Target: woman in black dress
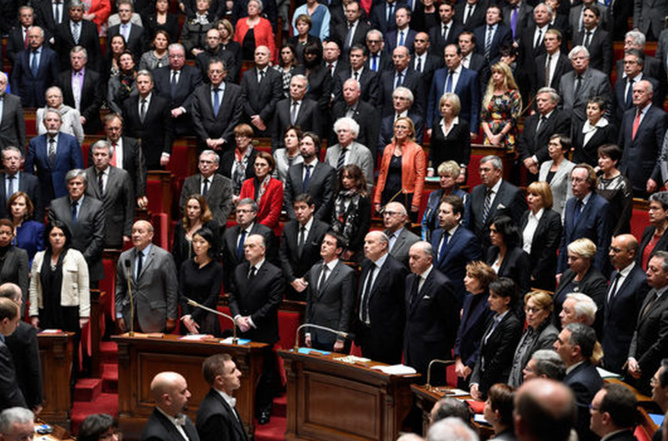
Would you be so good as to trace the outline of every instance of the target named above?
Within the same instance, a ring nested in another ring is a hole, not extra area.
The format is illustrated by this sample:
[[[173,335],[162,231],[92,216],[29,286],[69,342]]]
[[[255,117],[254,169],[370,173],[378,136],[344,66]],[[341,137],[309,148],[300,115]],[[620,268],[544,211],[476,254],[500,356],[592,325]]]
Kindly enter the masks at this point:
[[[606,100],[600,97],[593,97],[588,100],[586,113],[587,115],[587,120],[573,128],[573,149],[574,151],[572,160],[575,164],[586,163],[593,167],[597,167],[597,153],[600,146],[616,142],[616,128],[605,118],[606,108]]]
[[[453,93],[446,93],[440,98],[439,107],[442,118],[438,121],[434,121],[430,142],[429,157],[429,166],[437,171],[441,163],[451,160],[455,161],[464,172],[461,176],[455,176],[457,183],[464,183],[465,177],[465,171],[470,161],[471,149],[471,145],[469,129],[469,122],[459,118],[459,114],[461,109],[461,103],[458,96]]]
[[[196,231],[193,236],[192,241],[194,256],[183,262],[180,267],[179,290],[179,300],[182,312],[182,324],[181,333],[221,335],[220,326],[216,315],[199,308],[192,307],[188,303],[189,298],[208,308],[215,309],[221,292],[223,277],[223,272],[221,264],[213,259],[216,255],[214,248],[214,235],[208,228],[203,228]]]
[[[518,227],[510,217],[503,215],[495,218],[490,226],[490,237],[492,245],[488,248],[486,261],[497,274],[500,277],[508,277],[516,282],[519,295],[522,296],[530,289],[531,266],[528,254],[524,251],[520,245],[521,240]]]
[[[359,166],[352,164],[342,167],[338,183],[331,223],[332,229],[345,239],[346,247],[341,257],[345,260],[357,260],[356,257],[363,257],[361,252],[364,242],[364,238],[369,231],[371,218],[371,203],[363,173]]]

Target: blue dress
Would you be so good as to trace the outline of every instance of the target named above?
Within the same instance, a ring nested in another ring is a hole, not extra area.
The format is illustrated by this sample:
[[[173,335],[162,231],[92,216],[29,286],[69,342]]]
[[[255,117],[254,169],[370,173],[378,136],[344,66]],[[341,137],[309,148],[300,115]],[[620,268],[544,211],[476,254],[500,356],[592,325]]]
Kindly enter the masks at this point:
[[[36,221],[30,220],[24,222],[16,228],[16,235],[12,242],[12,244],[19,248],[24,249],[28,254],[31,267],[33,259],[36,253],[45,249],[44,242],[44,232],[45,228],[43,224]]]

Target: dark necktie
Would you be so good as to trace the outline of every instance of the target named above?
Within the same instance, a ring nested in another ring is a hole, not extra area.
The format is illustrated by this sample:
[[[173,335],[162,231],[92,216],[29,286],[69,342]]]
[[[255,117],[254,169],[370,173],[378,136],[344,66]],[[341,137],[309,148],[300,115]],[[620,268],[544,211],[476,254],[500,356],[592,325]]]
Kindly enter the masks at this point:
[[[444,231],[442,236],[440,250],[439,248],[438,263],[440,264],[444,259],[447,252],[449,241],[449,232],[445,231]]]
[[[493,34],[493,26],[489,26],[488,29],[485,45],[484,51],[484,55],[485,59],[489,61],[490,60],[492,44]]]
[[[49,162],[51,167],[53,168],[54,166],[56,154],[56,142],[54,138],[49,138],[48,143],[49,141],[48,156]]]
[[[449,93],[453,91],[453,81],[455,72],[453,70],[449,70],[448,75],[446,80],[445,91]]]
[[[104,196],[104,185],[103,178],[104,172],[99,172],[98,175],[98,186],[99,194],[101,198]]]
[[[632,105],[632,99],[633,89],[634,79],[633,79],[629,77],[627,79],[628,85],[628,89],[626,94],[625,103],[627,109],[631,107]]]
[[[306,169],[303,181],[303,191],[306,192],[311,175],[311,170],[313,166],[311,165],[305,165]]]
[[[72,23],[73,27],[73,39],[76,45],[77,44],[78,46],[80,35],[80,23],[76,22],[74,22]]]
[[[144,123],[146,115],[146,106],[147,104],[146,99],[142,99],[141,101],[140,114],[140,119],[142,123]]]
[[[337,162],[337,166],[336,169],[338,173],[340,173],[342,168],[343,168],[345,162],[345,158],[347,153],[347,149],[342,147],[340,155]]]
[[[583,205],[582,201],[578,199],[576,202],[575,210],[574,215],[574,224],[577,224],[580,216],[582,212],[583,206]]]
[[[8,182],[6,198],[8,200],[14,192],[14,179],[17,178],[13,175],[9,175],[7,176]]]
[[[76,225],[77,219],[77,209],[78,203],[77,201],[73,201],[71,204],[72,224],[75,225]]]
[[[39,66],[38,63],[38,52],[36,49],[32,51],[33,57],[32,55],[31,70],[34,77],[37,77],[38,73]]]
[[[213,104],[214,116],[217,116],[220,108],[220,88],[215,88],[214,91]]]
[[[209,188],[209,179],[207,179],[205,178],[203,182],[202,196],[206,196],[208,192]]]
[[[614,298],[616,294],[618,288],[618,284],[621,277],[621,272],[618,272],[615,277],[612,284],[608,294],[608,298],[607,299],[608,303],[612,301]]]
[[[540,46],[542,34],[542,30],[538,30],[538,33],[535,40],[534,45],[534,49],[536,49]]]
[[[576,77],[576,81],[574,95],[574,101],[579,95],[582,84],[582,77],[583,76],[579,75]]]
[[[292,105],[290,118],[291,120],[291,125],[295,125],[296,124],[298,108],[298,102],[296,101],[294,101]]]
[[[257,270],[258,269],[254,266],[251,266],[250,269],[248,279],[250,280],[254,278],[256,274]]]
[[[386,20],[388,24],[391,22],[394,14],[393,13],[393,8],[394,4],[392,3],[391,2],[388,6],[387,20],[386,18]]]
[[[174,70],[173,72],[172,70],[172,76],[170,86],[170,94],[172,98],[174,98],[176,94],[178,78],[178,71]]]
[[[243,256],[244,256],[243,249],[244,244],[246,236],[246,230],[242,230],[238,245],[237,252],[237,257],[240,261]]]
[[[301,257],[306,236],[306,227],[301,225],[298,240],[298,257]]]
[[[550,87],[550,79],[551,61],[552,55],[548,55],[547,60],[547,62],[545,70],[545,85],[546,87]]]
[[[402,86],[402,72],[397,72],[396,76],[395,89]]]
[[[326,280],[326,276],[328,269],[327,265],[323,264],[321,271],[321,275],[319,280],[317,290],[318,288],[318,292],[321,292],[323,288],[324,284]]]
[[[411,308],[418,297],[419,285],[420,280],[420,276],[416,275],[416,276],[413,282],[411,289],[409,301]]]
[[[140,277],[143,266],[143,258],[144,256],[143,251],[138,251],[137,256],[137,266],[136,279],[138,279]]]
[[[648,295],[649,299],[645,307],[644,307],[640,317],[640,320],[642,320],[647,316],[658,299],[659,294],[657,290],[653,290]]]
[[[422,73],[422,61],[421,57],[417,57],[416,70],[417,72]]]
[[[584,46],[588,49],[591,42],[591,38],[592,32],[587,30],[586,35],[584,42]]]
[[[264,70],[260,70],[259,72],[258,83],[261,84],[264,78],[265,72]]]
[[[370,294],[372,287],[372,282],[374,273],[376,269],[376,265],[372,264],[365,286],[362,301],[361,314],[361,318],[362,322],[367,323],[369,322],[369,302]]]
[[[492,202],[492,198],[493,194],[492,189],[488,188],[486,190],[486,196],[484,201],[483,212],[482,220],[483,224],[485,224],[491,208]]]
[[[547,119],[543,114],[540,118],[536,128],[536,133],[539,133],[544,124]]]

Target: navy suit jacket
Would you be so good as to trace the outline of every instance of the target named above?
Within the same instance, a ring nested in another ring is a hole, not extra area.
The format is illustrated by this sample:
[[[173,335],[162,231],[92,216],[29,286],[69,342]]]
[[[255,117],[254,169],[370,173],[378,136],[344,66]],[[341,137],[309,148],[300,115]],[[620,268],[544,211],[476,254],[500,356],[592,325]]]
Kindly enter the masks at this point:
[[[66,185],[65,176],[68,171],[75,168],[84,169],[81,147],[75,137],[61,132],[58,137],[54,166],[52,167],[49,161],[47,150],[47,135],[40,135],[32,139],[29,143],[28,152],[25,159],[24,169],[27,173],[31,173],[36,169],[40,184],[42,199],[42,203],[46,206],[50,203],[52,199],[68,195],[68,191]]]
[[[40,107],[45,106],[45,93],[48,88],[55,84],[60,71],[57,52],[42,46],[37,76],[33,74],[30,64],[30,51],[26,50],[20,52],[17,56],[14,63],[11,74],[11,85],[12,93],[21,97],[22,107]]]
[[[590,416],[589,406],[595,395],[603,386],[603,382],[595,367],[589,361],[585,361],[579,365],[564,378],[564,383],[571,388],[575,395],[577,410],[577,420],[574,428],[577,432],[580,440],[585,441],[589,441],[599,439],[589,430]]]
[[[3,341],[0,341],[0,411],[13,407],[26,407],[26,403],[23,395],[19,387],[14,363],[9,349]]]
[[[414,101],[411,108],[420,114],[424,114],[425,104],[425,89],[427,87],[423,83],[422,75],[414,70],[409,66],[403,74],[402,81],[402,86],[410,89],[414,96]],[[379,81],[379,103],[382,109],[382,116],[388,116],[394,112],[392,94],[395,89],[396,70],[392,69],[381,74]]]
[[[462,309],[461,322],[458,329],[454,352],[455,357],[461,357],[462,363],[473,369],[478,359],[479,353],[479,348],[485,327],[485,325],[494,313],[490,309],[487,301],[488,293],[484,292],[476,295],[467,292]]]
[[[610,285],[606,294],[604,312],[603,333],[601,342],[604,353],[604,365],[606,369],[618,373],[622,373],[622,367],[627,360],[628,352],[641,308],[649,288],[646,282],[646,274],[637,263],[618,288],[615,297],[610,298],[610,290],[618,273],[617,270],[613,272],[610,279]]]
[[[380,135],[378,141],[378,149],[375,151],[379,153],[377,155],[382,157],[382,153],[385,147],[392,142],[392,138],[394,135],[394,131],[393,127],[395,118],[393,114],[382,117],[380,128]],[[413,111],[411,107],[408,112],[408,116],[413,122],[415,130],[416,143],[422,145],[424,130],[424,120],[417,111]]]
[[[612,230],[612,224],[609,211],[611,206],[606,199],[592,192],[589,202],[584,206],[576,224],[574,220],[577,198],[573,197],[567,201],[564,213],[564,225],[561,246],[559,254],[557,273],[563,273],[567,267],[567,245],[578,238],[588,238],[596,244],[597,252],[593,264],[600,271],[605,274],[609,264],[608,251],[610,243]]]
[[[397,46],[397,42],[399,30],[395,29],[387,33],[384,38],[386,51],[391,54]],[[408,29],[407,31],[404,31],[404,45],[408,48],[410,53],[413,53],[415,36],[418,35],[416,31],[412,29]]]
[[[155,87],[155,93],[159,96],[168,100],[170,110],[176,108],[181,107],[185,108],[187,113],[174,120],[174,127],[177,135],[188,134],[192,130],[191,123],[191,118],[192,104],[194,97],[194,91],[198,85],[202,82],[202,76],[200,70],[192,66],[184,65],[180,72],[176,86],[174,95],[171,94],[171,67],[165,66],[152,71]]]
[[[511,28],[499,22],[497,28],[493,35],[489,57],[489,60],[495,60],[499,55],[499,47],[502,45],[511,45],[513,41],[512,31]],[[485,51],[486,35],[488,25],[485,24],[476,28],[474,32],[477,42],[475,49],[477,53],[484,55]]]
[[[379,30],[384,36],[390,31],[397,29],[394,14],[398,6],[405,6],[405,2],[395,2],[393,9],[393,14],[391,19],[388,23],[387,18],[386,2],[382,1],[372,7],[370,14],[370,20],[371,28]],[[387,42],[386,37],[385,40]]]
[[[292,201],[299,195],[303,193],[308,193],[313,197],[316,209],[314,216],[318,219],[326,222],[330,220],[331,209],[333,202],[333,193],[336,177],[336,170],[332,167],[325,163],[318,161],[311,173],[307,188],[303,188],[303,177],[304,163],[293,165],[288,171],[288,177],[285,183],[285,190],[284,194],[285,204],[285,208],[290,219],[294,219],[295,215]]]
[[[460,225],[448,242],[448,247],[443,259],[440,262],[438,258],[439,247],[443,232],[442,228],[437,228],[432,234],[431,242],[434,252],[434,267],[449,278],[455,286],[456,291],[458,295],[458,304],[461,305],[466,294],[466,290],[463,281],[466,274],[466,265],[473,261],[477,261],[482,259],[480,245],[474,234],[463,226]]]
[[[462,67],[456,86],[453,92],[459,96],[462,105],[459,116],[470,123],[470,132],[477,133],[479,129],[481,100],[480,89],[480,81],[478,75],[475,71]],[[426,127],[431,129],[435,119],[440,119],[439,101],[444,92],[448,73],[447,67],[437,70],[434,74],[427,102],[427,116]]]
[[[632,103],[632,100],[627,103],[625,92],[628,79],[620,74],[617,78],[614,86],[615,104],[615,115],[616,125],[619,127],[625,112],[630,109],[637,109]],[[661,94],[659,93],[659,82],[655,79],[643,74],[641,80],[647,80],[652,84],[654,92],[652,103],[659,108],[663,108],[663,102]],[[640,81],[636,78],[635,82]]]

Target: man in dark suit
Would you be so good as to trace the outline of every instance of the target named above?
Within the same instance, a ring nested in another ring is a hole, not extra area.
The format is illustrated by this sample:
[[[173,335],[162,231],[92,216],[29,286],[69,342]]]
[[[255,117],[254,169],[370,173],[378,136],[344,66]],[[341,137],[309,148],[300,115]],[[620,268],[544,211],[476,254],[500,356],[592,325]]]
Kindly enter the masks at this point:
[[[515,424],[518,441],[531,441],[549,438],[555,441],[565,441],[569,440],[575,417],[574,413],[575,401],[573,394],[566,385],[559,381],[545,378],[536,378],[531,381],[525,381],[517,391],[516,399]]]
[[[111,113],[105,116],[105,126],[106,140],[111,143],[113,150],[112,156],[110,164],[118,168],[126,170],[130,175],[133,186],[133,192],[137,200],[137,204],[139,208],[146,208],[148,201],[146,194],[146,184],[147,174],[146,165],[143,153],[137,140],[129,137],[123,136],[123,120],[120,115]],[[89,164],[93,158],[89,155]]]
[[[10,350],[6,344],[5,339],[13,334],[17,328],[20,317],[20,309],[14,301],[8,298],[0,298],[0,410],[16,407],[26,407],[26,402],[18,384],[16,370]]]
[[[551,23],[552,15],[547,5],[543,4],[539,4],[533,9],[532,19],[523,33],[519,38],[519,55],[517,65],[525,72],[523,72],[529,79],[533,80],[536,75],[536,62],[537,58],[545,54],[547,47],[545,40],[548,30],[552,29]],[[523,94],[535,90],[533,83],[529,85],[519,85]],[[524,102],[528,102],[527,98]]]
[[[404,4],[395,0],[383,0],[376,3],[372,8],[370,14],[370,22],[371,28],[379,31],[385,35],[390,31],[394,30],[397,26],[396,23],[395,12],[399,6]]]
[[[165,250],[152,243],[154,232],[154,228],[149,222],[141,220],[133,224],[132,233],[133,248],[125,251],[119,257],[116,273],[116,285],[115,299],[117,324],[120,331],[124,332],[130,329],[131,323],[131,309],[130,295],[128,291],[128,276],[131,284],[135,312],[134,317],[139,332],[170,332],[176,327],[177,313],[177,291],[178,283],[176,277],[177,273],[172,255]]]
[[[591,420],[590,424],[592,432],[599,437],[617,441],[636,441],[634,434],[634,430],[636,425],[637,399],[634,393],[628,388],[623,385],[611,383],[603,385],[602,389],[597,392],[591,403]]]
[[[475,235],[461,224],[465,214],[465,206],[461,199],[455,196],[446,196],[439,206],[438,218],[439,226],[433,233],[431,243],[434,254],[433,260],[435,268],[447,277],[453,284],[457,294],[458,306],[462,305],[466,292],[463,280],[466,274],[466,265],[473,261],[482,260],[481,248]]]
[[[661,360],[666,356],[668,345],[668,297],[665,293],[668,286],[668,252],[662,251],[657,251],[649,262],[647,270],[647,283],[651,289],[647,295],[641,307],[636,327],[630,347],[626,366],[629,376],[633,378],[633,382],[642,393],[648,394],[650,390],[650,381],[653,375],[661,366]]]
[[[100,39],[98,33],[97,26],[94,22],[83,19],[84,13],[84,3],[80,0],[70,0],[68,8],[69,15],[69,19],[60,24],[57,28],[57,32],[55,36],[56,41],[54,46],[57,50],[60,57],[60,66],[67,66],[70,60],[70,50],[76,46],[80,46],[86,49],[88,58],[88,65],[97,72],[102,71],[102,64],[100,44]]]
[[[335,103],[331,112],[332,119],[335,121],[340,118],[348,116],[354,119],[359,125],[360,131],[356,139],[360,144],[368,147],[371,152],[374,159],[377,158],[376,153],[376,147],[379,139],[380,113],[378,109],[372,105],[362,100],[361,83],[353,78],[349,78],[342,84],[341,101]],[[333,129],[330,138],[329,145],[334,145],[337,141],[337,137]],[[352,49],[350,53],[354,54],[356,50]],[[363,69],[366,73],[367,68]]]
[[[568,372],[564,380],[565,384],[571,388],[575,396],[577,411],[576,423],[574,428],[578,434],[579,439],[588,441],[597,440],[596,435],[590,431],[590,414],[589,405],[597,392],[603,387],[603,382],[595,366],[590,362],[596,341],[596,333],[592,328],[580,323],[569,323],[560,333],[557,340],[554,344],[554,348],[561,357],[565,364]]]
[[[348,56],[352,47],[365,44],[366,35],[370,28],[366,21],[360,19],[362,13],[362,9],[358,1],[351,1],[345,5],[345,22],[332,27],[331,38],[336,41],[342,49],[343,56]]]
[[[415,368],[426,381],[429,362],[434,359],[448,359],[451,355],[457,333],[459,302],[453,285],[448,278],[436,269],[433,264],[433,248],[428,242],[418,241],[410,247],[409,258],[411,273],[406,279],[405,287],[406,299],[406,321],[404,335],[404,356],[406,364]],[[436,375],[433,371],[431,385],[445,384],[445,375]],[[438,370],[444,374],[445,370]]]
[[[21,99],[17,96],[6,93],[8,81],[6,74],[0,72],[0,101],[2,104],[2,111],[0,123],[0,148],[5,148],[11,146],[18,147],[23,153],[26,145],[26,133],[23,109],[21,103]]]
[[[393,65],[391,54],[387,53],[384,49],[384,38],[382,33],[376,29],[373,29],[367,32],[366,41],[366,45],[369,51],[368,55],[368,59],[365,66],[371,70],[378,73],[390,70],[392,69]]]
[[[659,45],[655,56],[647,55],[645,46],[646,40],[645,35],[637,30],[627,31],[624,37],[624,52],[634,49],[640,51],[644,57],[644,64],[641,70],[645,76],[659,80],[665,86],[665,70],[662,62],[665,57],[662,52],[665,51],[660,40]],[[616,71],[620,72],[624,71],[624,60],[619,58],[616,62]],[[662,98],[665,93],[665,87],[662,88]]]
[[[491,155],[481,158],[479,171],[482,183],[474,188],[471,194],[470,212],[468,228],[481,240],[482,250],[486,250],[491,244],[489,236],[489,228],[494,218],[501,215],[506,215],[512,218],[517,226],[522,216],[527,207],[526,200],[519,189],[502,178],[502,162],[498,156]]]
[[[43,28],[48,35],[56,35],[57,31],[57,26],[66,20],[67,16],[67,1],[59,2],[55,0],[35,1],[32,4],[35,9],[36,23]]]
[[[150,386],[151,396],[155,399],[156,407],[144,426],[140,441],[199,441],[199,437],[196,429],[189,417],[185,413],[188,408],[188,402],[191,395],[185,378],[177,372],[159,372],[152,380]],[[181,422],[177,425],[174,421]]]
[[[42,375],[41,364],[37,334],[37,329],[23,321],[19,320],[16,330],[13,334],[5,338],[5,343],[9,349],[15,366],[18,384],[27,404],[28,408],[37,411],[42,409],[43,396],[42,391]],[[23,304],[23,296],[21,288],[13,283],[3,283],[0,287],[0,298],[7,298],[11,300],[20,308]]]
[[[114,36],[119,34],[123,36],[126,42],[126,47],[135,54],[135,59],[140,59],[145,47],[145,33],[144,28],[133,23],[131,21],[134,8],[132,0],[120,0],[117,2],[118,14],[120,19],[120,23],[112,26],[108,29],[107,36],[109,44],[110,44]],[[108,46],[107,51],[112,50]]]
[[[645,79],[633,84],[633,107],[625,112],[621,124],[618,143],[619,147],[623,149],[620,171],[628,177],[631,182],[634,194],[638,197],[643,197],[659,189],[665,180],[662,176],[663,158],[661,153],[668,121],[665,113],[661,108],[652,104],[654,89],[651,83]]]
[[[329,232],[323,237],[320,253],[322,260],[314,264],[304,277],[307,282],[307,300],[305,316],[305,324],[312,324],[326,327],[344,334],[337,334],[317,329],[307,329],[305,336],[305,346],[328,351],[345,352],[346,342],[345,336],[351,329],[355,300],[355,271],[340,260],[341,255],[345,246],[343,237],[333,232]]]
[[[652,378],[651,383],[652,381],[652,396],[651,394],[652,401],[658,405],[662,413],[668,412],[668,358],[664,358],[661,362],[660,366]],[[663,441],[663,432],[668,426],[665,418],[661,428],[663,430],[657,430],[652,438],[652,441]]]
[[[251,199],[247,198],[240,200],[237,204],[235,211],[237,225],[225,230],[223,237],[223,250],[224,286],[230,287],[230,285],[234,268],[245,262],[244,247],[245,242],[250,235],[261,235],[264,237],[267,250],[266,255],[269,256],[269,260],[273,260],[274,235],[272,230],[265,226],[255,222],[258,210],[258,205]]]
[[[319,145],[314,145],[311,138],[306,137],[307,142],[301,141],[300,146],[300,152],[303,158],[303,163],[297,164],[289,168],[286,182],[284,195],[286,212],[290,219],[296,219],[292,201],[301,193],[308,193],[313,198],[316,207],[315,218],[325,221],[329,221],[333,202],[333,195],[336,178],[336,170],[329,165],[318,160]]]
[[[438,69],[442,68],[444,65],[444,61],[440,54],[438,56],[429,52],[430,46],[430,36],[425,32],[421,32],[416,35],[414,42],[414,52],[411,62],[411,66],[416,72],[420,73],[425,84],[431,85],[434,73]],[[428,90],[429,86],[425,86],[425,90]]]
[[[268,66],[271,58],[271,54],[268,47],[260,46],[255,49],[255,69],[246,70],[243,74],[241,84],[241,102],[243,106],[243,120],[251,125],[257,136],[269,137],[269,131],[277,103],[282,98],[283,88],[282,74]]]
[[[354,79],[358,81],[361,92],[361,100],[373,106],[378,102],[378,84],[379,74],[366,67],[367,58],[365,45],[353,45],[349,51],[350,68],[340,71],[337,76],[335,81],[333,93],[335,102],[337,103],[343,100],[343,86],[348,79]],[[339,118],[331,118],[335,121]]]
[[[529,5],[526,0],[508,0],[508,4],[502,8],[503,20],[505,25],[511,29],[513,40],[517,42],[522,37],[524,30],[530,25],[533,14],[533,6]]]
[[[197,431],[201,441],[248,441],[248,437],[240,417],[235,407],[236,400],[233,396],[234,392],[241,387],[240,379],[242,375],[229,353],[211,355],[203,362],[202,371],[204,380],[212,387],[199,405],[196,422]]]
[[[455,22],[468,31],[472,31],[485,23],[485,18],[486,14],[484,2],[477,0],[467,0],[462,2],[457,3],[455,7]]]
[[[438,25],[429,29],[429,36],[431,44],[431,53],[439,58],[441,57],[446,46],[450,44],[457,44],[459,36],[463,29],[459,24],[455,23],[454,18],[454,6],[448,2],[443,2],[438,6],[439,19],[440,21]]]
[[[243,246],[246,261],[235,267],[230,289],[229,304],[231,314],[240,330],[239,336],[254,341],[272,345],[279,340],[278,326],[278,309],[281,302],[284,289],[284,281],[280,269],[266,260],[266,249],[264,236],[259,234],[251,234],[246,239]],[[263,371],[256,390],[256,415],[261,425],[269,422],[272,408],[273,388],[273,380],[277,375],[275,363],[276,355],[272,351],[264,357]]]
[[[609,8],[599,3],[595,0],[583,0],[581,4],[571,7],[569,13],[569,23],[572,35],[576,34],[584,29],[584,7],[594,5],[600,10],[601,26],[604,30],[609,28],[610,17]]]
[[[401,362],[403,343],[403,337],[405,318],[405,281],[408,273],[404,265],[392,257],[388,252],[389,240],[385,234],[379,231],[371,231],[365,236],[364,247],[365,259],[362,266],[358,287],[358,296],[356,312],[356,342],[361,348],[363,356],[373,360],[389,364],[396,364]]]
[[[487,7],[485,19],[485,23],[477,27],[473,31],[477,41],[481,43],[476,48],[478,53],[485,56],[485,59],[489,62],[496,59],[499,55],[499,47],[503,45],[507,46],[512,44],[513,40],[512,32],[509,27],[502,23],[503,18],[501,12],[501,7],[494,5]]]
[[[388,246],[389,254],[404,265],[408,270],[409,258],[409,251],[412,245],[421,239],[407,228],[408,214],[404,205],[398,202],[390,202],[385,207],[382,214],[383,218],[384,233],[388,236],[389,242]]]
[[[323,239],[329,228],[328,224],[314,217],[315,205],[313,199],[308,193],[297,195],[293,202],[293,208],[295,215],[295,219],[285,223],[282,233],[279,252],[281,266],[288,285],[285,297],[292,300],[305,300],[307,285],[304,277],[320,254],[320,247]]]
[[[96,288],[99,281],[104,278],[104,269],[102,263],[102,256],[105,240],[105,214],[103,202],[97,199],[84,196],[88,183],[86,173],[81,169],[71,169],[65,177],[69,194],[51,202],[48,218],[50,222],[56,220],[60,221],[68,226],[72,235],[72,241],[71,246],[82,253],[88,265],[91,287]],[[119,224],[115,223],[112,228],[118,228]]]
[[[185,65],[186,56],[184,47],[178,43],[173,43],[168,48],[169,65],[153,70],[153,76],[157,95],[168,100],[175,134],[177,136],[184,136],[192,133],[192,122],[191,118],[192,110],[193,94],[197,86],[201,83],[202,79],[200,70],[193,66]]]
[[[65,180],[65,176],[68,171],[75,168],[83,168],[83,160],[80,146],[75,137],[64,133],[59,132],[62,123],[59,113],[55,111],[45,111],[44,124],[47,130],[46,134],[35,137],[30,141],[27,154],[25,159],[24,170],[28,175],[36,171],[39,179],[41,194],[41,204],[46,208],[54,198],[64,197],[68,194]]]
[[[535,101],[538,112],[526,118],[523,130],[519,138],[518,147],[520,158],[530,174],[528,178],[530,183],[535,181],[541,164],[550,159],[548,152],[548,143],[552,134],[570,134],[570,116],[558,109],[559,95],[553,88],[543,87],[536,93]]]
[[[612,233],[612,222],[610,210],[610,205],[606,199],[594,192],[597,187],[597,178],[593,168],[587,164],[579,164],[571,170],[571,184],[573,196],[566,203],[563,218],[563,232],[558,261],[557,272],[557,278],[567,267],[567,246],[576,239],[583,238],[588,238],[597,246],[596,254],[592,265],[604,274],[608,273],[609,261],[606,251],[609,247]]]
[[[603,360],[605,369],[619,374],[623,374],[623,366],[627,360],[628,352],[642,304],[649,289],[646,280],[646,276],[640,265],[635,263],[638,246],[636,238],[630,234],[623,234],[612,238],[609,255],[614,270],[610,278],[610,283],[605,300],[603,330],[601,341],[604,355]]]
[[[447,46],[444,51],[445,67],[435,71],[428,96],[426,119],[426,129],[431,129],[433,125],[440,117],[439,100],[445,92],[454,92],[460,97],[461,107],[459,117],[469,122],[471,136],[476,138],[479,128],[479,119],[481,102],[480,89],[480,81],[476,72],[461,66],[462,54],[459,46],[453,44]]]
[[[398,46],[393,52],[392,57],[394,65],[394,69],[381,73],[379,81],[379,103],[383,116],[388,116],[392,114],[393,110],[393,102],[392,95],[395,89],[399,87],[404,87],[408,89],[413,93],[414,99],[413,108],[419,115],[424,115],[425,107],[425,86],[422,81],[422,76],[410,67],[411,56],[408,50],[405,46]]]
[[[91,148],[94,161],[94,165],[85,170],[88,184],[85,190],[85,194],[102,202],[105,215],[104,248],[122,249],[130,241],[131,231],[135,213],[135,199],[132,187],[133,187],[129,173],[124,170],[110,165],[112,147],[108,141],[99,140]]]
[[[222,38],[219,30],[215,28],[211,28],[206,34],[206,39],[205,50],[197,55],[195,62],[195,66],[201,73],[202,81],[209,84],[208,72],[209,62],[213,59],[218,59],[223,61],[225,67],[228,72],[227,76],[228,80],[237,81],[238,75],[241,69],[240,60],[236,60],[235,55],[230,50],[225,50],[221,42]]]
[[[48,88],[54,85],[60,71],[57,54],[52,50],[44,47],[44,31],[39,27],[35,26],[28,30],[29,48],[20,52],[17,56],[12,69],[11,78],[12,93],[21,97],[21,102],[24,107],[43,107],[45,103],[45,93]]]
[[[158,170],[169,164],[173,139],[173,128],[169,104],[167,100],[153,93],[154,83],[150,72],[143,70],[137,74],[136,81],[138,95],[132,96],[125,100],[123,114],[126,120],[128,134],[139,140],[146,161],[146,165],[149,170]]]
[[[282,100],[277,103],[273,119],[272,138],[272,149],[280,148],[284,147],[284,138],[285,130],[289,125],[298,126],[304,131],[315,131],[317,134],[322,126],[321,121],[324,117],[318,109],[318,102],[305,97],[308,86],[308,79],[303,75],[292,75],[290,86],[290,97]]]
[[[375,155],[382,157],[385,147],[391,143],[394,135],[394,122],[400,117],[407,117],[411,119],[415,128],[415,136],[417,144],[421,144],[424,131],[424,120],[423,115],[414,106],[414,94],[407,88],[402,86],[395,89],[392,94],[392,106],[394,111],[392,114],[385,116],[381,119],[380,132],[377,149]]]
[[[566,55],[561,52],[562,36],[561,32],[555,29],[548,29],[544,35],[543,42],[547,51],[535,59],[535,75],[532,81],[535,90],[539,90],[544,87],[549,87],[558,90],[561,76],[572,70],[572,66],[571,62]]]
[[[584,6],[583,13],[584,27],[582,31],[574,34],[572,42],[574,46],[581,45],[585,47],[589,50],[591,67],[609,75],[612,69],[613,52],[612,47],[612,38],[610,34],[599,26],[601,19],[601,14],[599,8],[594,5]]]
[[[417,33],[414,29],[410,29],[411,13],[410,8],[400,4],[395,11],[395,22],[397,27],[394,30],[387,32],[385,38],[388,53],[393,53],[398,46],[406,46],[411,54],[413,51],[414,40]]]
[[[664,1],[654,1],[650,2],[642,1],[634,1],[633,18],[633,27],[637,29],[648,37],[648,38],[653,40],[657,38],[664,28],[663,18],[668,14],[668,3]]]
[[[102,128],[100,117],[100,111],[105,95],[105,85],[101,83],[99,71],[88,66],[88,51],[80,46],[74,46],[69,53],[69,59],[70,69],[60,73],[56,84],[62,91],[64,104],[76,109],[80,112],[82,126],[86,134],[97,134]]]
[[[19,24],[9,31],[7,38],[7,44],[5,54],[8,60],[13,64],[19,52],[28,49],[28,42],[27,33],[30,28],[35,25],[35,14],[34,9],[30,6],[25,5],[20,7],[18,12]]]
[[[233,188],[232,181],[228,178],[216,172],[219,167],[219,157],[213,150],[205,150],[200,154],[199,159],[198,166],[200,173],[189,177],[184,182],[179,203],[182,213],[187,199],[194,194],[200,194],[204,196],[213,215],[213,219],[224,229],[233,207]]]

